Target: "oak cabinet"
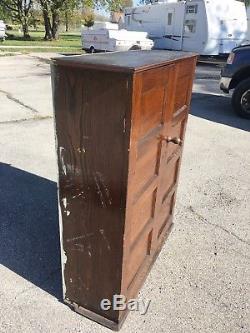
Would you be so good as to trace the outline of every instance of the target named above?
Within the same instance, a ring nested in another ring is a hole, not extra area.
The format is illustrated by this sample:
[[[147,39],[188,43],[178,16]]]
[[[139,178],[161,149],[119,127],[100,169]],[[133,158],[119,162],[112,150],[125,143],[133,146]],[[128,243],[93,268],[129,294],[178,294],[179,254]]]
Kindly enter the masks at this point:
[[[113,329],[119,329],[128,311],[102,310],[100,305],[101,299],[108,299],[112,301],[113,295],[123,295],[130,299],[136,296],[149,270],[162,247],[163,243],[171,228],[186,124],[189,108],[196,59],[196,55],[190,53],[161,51],[131,51],[127,52],[55,58],[52,63],[52,79],[59,176],[58,185],[64,300],[78,312]]]

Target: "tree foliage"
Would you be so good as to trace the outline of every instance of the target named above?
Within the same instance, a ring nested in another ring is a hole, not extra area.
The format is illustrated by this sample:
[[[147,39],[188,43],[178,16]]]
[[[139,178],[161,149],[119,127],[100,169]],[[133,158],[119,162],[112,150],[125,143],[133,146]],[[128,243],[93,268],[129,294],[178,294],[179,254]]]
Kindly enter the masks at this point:
[[[91,13],[85,16],[83,21],[83,25],[89,28],[90,27],[94,25],[94,22],[95,18],[93,13]]]
[[[238,0],[245,3],[246,7],[250,6],[250,0]]]
[[[6,21],[10,20],[12,18],[9,10],[0,3],[0,19]]]
[[[58,33],[59,27],[62,17],[64,17],[65,24],[66,26],[66,30],[68,30],[68,24],[70,17],[73,13],[74,9],[79,9],[86,7],[90,8],[94,7],[95,3],[91,0],[38,0],[40,4],[43,13],[45,30],[45,40],[58,39]]]
[[[12,19],[12,20],[21,24],[23,33],[25,39],[29,39],[29,27],[31,16],[31,9],[33,4],[33,0],[1,0],[0,4],[0,8],[1,6],[3,12],[7,13],[8,12]]]
[[[133,4],[133,0],[98,0],[97,5],[98,6],[99,6],[106,9],[108,11],[120,11],[122,10],[126,7],[131,7]]]
[[[37,21],[34,13],[40,12],[42,15],[45,31],[44,39],[47,40],[58,39],[59,26],[62,21],[65,24],[67,32],[71,18],[77,11],[85,16],[85,24],[91,25],[94,21],[94,16],[93,12],[94,8],[101,8],[107,11],[120,11],[127,7],[132,6],[133,2],[132,0],[0,0],[0,12],[4,18],[10,15],[12,20],[21,24],[23,32],[25,38],[29,38],[29,24],[35,27],[37,22],[40,23],[40,19]]]
[[[58,37],[58,32],[60,21],[60,12],[65,4],[66,0],[38,0],[42,10],[43,16],[44,21],[45,33],[44,39],[47,40],[57,39]]]

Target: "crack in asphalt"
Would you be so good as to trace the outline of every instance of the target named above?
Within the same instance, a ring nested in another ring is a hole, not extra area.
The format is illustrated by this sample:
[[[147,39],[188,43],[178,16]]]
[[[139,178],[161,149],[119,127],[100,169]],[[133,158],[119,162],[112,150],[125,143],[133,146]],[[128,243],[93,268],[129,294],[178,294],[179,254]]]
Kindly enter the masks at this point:
[[[250,243],[247,241],[243,239],[233,232],[228,230],[225,228],[221,226],[216,224],[209,221],[203,216],[199,213],[191,206],[189,206],[188,209],[197,217],[204,222],[217,228],[234,237],[240,241],[241,242],[247,245],[250,245]]]
[[[35,55],[32,55],[28,54],[28,56],[34,59],[36,59],[43,63],[48,64],[52,63],[51,62],[51,59],[50,58],[48,59]],[[38,66],[41,64],[36,65]]]
[[[13,101],[18,104],[33,112],[34,113],[38,113],[38,110],[37,110],[30,106],[24,103],[18,99],[16,98],[10,93],[4,90],[0,89],[0,93],[1,93],[5,94],[8,99]]]
[[[54,117],[52,116],[35,116],[32,118],[25,118],[13,120],[8,121],[4,121],[0,122],[0,125],[5,124],[10,124],[19,123],[27,121],[36,121],[50,119]]]

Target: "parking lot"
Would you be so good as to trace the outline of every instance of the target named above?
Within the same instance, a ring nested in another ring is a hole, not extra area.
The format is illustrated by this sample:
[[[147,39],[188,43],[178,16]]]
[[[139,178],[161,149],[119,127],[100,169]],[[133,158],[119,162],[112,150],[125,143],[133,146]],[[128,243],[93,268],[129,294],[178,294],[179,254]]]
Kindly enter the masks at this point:
[[[138,298],[151,300],[148,313],[143,316],[136,312],[131,313],[120,332],[223,333],[248,333],[250,325],[249,301],[250,219],[250,152],[250,120],[241,119],[233,113],[230,102],[230,96],[223,95],[218,86],[220,66],[199,63],[193,90],[192,107],[188,123],[175,215],[173,230],[148,278]],[[54,144],[54,129],[48,55],[31,54],[0,57],[0,194],[1,204],[0,227],[0,274],[1,278],[0,299],[0,332],[44,333],[105,332],[110,331],[71,311],[62,301],[56,187],[56,160]]]

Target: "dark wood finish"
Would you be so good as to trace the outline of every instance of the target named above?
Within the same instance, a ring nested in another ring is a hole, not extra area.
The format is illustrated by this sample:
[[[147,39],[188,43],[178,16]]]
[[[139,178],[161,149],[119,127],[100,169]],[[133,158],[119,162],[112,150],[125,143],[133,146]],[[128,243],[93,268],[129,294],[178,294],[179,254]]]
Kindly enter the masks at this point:
[[[112,300],[113,294],[121,294],[133,299],[137,294],[149,270],[157,256],[171,227],[186,124],[189,109],[196,56],[189,53],[160,51],[130,52],[74,57],[67,57],[55,60],[52,65],[53,89],[59,173],[59,210],[61,218],[62,259],[64,287],[64,298],[76,311],[113,329],[118,329],[125,318],[127,311],[102,310],[99,303],[105,298]]]

